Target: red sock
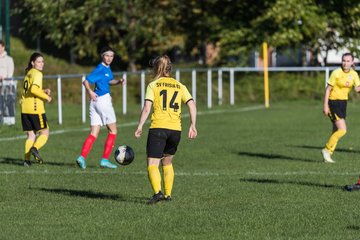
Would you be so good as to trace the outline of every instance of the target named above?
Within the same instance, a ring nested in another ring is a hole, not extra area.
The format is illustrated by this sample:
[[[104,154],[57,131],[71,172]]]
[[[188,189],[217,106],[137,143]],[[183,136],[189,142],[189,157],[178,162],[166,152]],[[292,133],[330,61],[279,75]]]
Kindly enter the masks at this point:
[[[104,151],[103,156],[102,158],[107,159],[109,159],[109,157],[111,153],[114,146],[115,141],[116,137],[116,134],[113,134],[109,133],[106,140],[104,147]]]
[[[82,155],[85,159],[86,158],[92,147],[94,142],[95,142],[96,138],[96,137],[90,134],[89,134],[85,141],[84,142],[81,153],[81,157]]]
[[[357,184],[359,184],[360,186],[360,177],[357,182]]]

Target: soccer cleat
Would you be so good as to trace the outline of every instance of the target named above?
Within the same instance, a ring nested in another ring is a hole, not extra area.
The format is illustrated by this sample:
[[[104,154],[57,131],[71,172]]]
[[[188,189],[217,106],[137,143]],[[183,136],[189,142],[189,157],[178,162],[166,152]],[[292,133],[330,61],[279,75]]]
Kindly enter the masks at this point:
[[[165,196],[164,200],[167,202],[173,201],[172,200],[171,196]]]
[[[29,160],[24,160],[23,165],[25,167],[30,167],[31,165],[31,161]]]
[[[79,156],[76,161],[77,165],[82,169],[85,169],[86,167],[86,165],[85,158],[81,156]]]
[[[165,198],[164,194],[160,191],[159,192],[155,194],[151,197],[147,203],[149,205],[155,204],[161,201],[165,200]]]
[[[356,184],[352,185],[346,185],[344,188],[344,190],[351,192],[354,191],[360,191],[360,184]]]
[[[39,154],[39,153],[36,147],[31,147],[30,151],[31,153],[34,157],[36,161],[40,164],[44,163],[43,162],[43,160]]]
[[[117,168],[117,165],[113,164],[108,160],[106,159],[102,159],[100,162],[100,167],[104,168],[108,168],[115,169]]]
[[[322,150],[322,155],[325,163],[334,163],[336,162],[332,160],[330,152],[325,148],[323,149]]]

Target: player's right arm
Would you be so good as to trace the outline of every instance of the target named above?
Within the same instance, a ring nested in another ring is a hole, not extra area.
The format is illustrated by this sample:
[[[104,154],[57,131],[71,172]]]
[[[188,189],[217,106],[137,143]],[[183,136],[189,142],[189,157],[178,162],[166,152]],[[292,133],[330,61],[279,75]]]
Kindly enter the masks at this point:
[[[91,100],[94,101],[96,100],[97,96],[97,94],[91,89],[89,81],[85,79],[83,82],[83,84],[85,88],[88,93]]]
[[[332,86],[328,84],[325,90],[324,98],[324,102],[323,111],[324,115],[328,115],[329,113],[329,107],[328,103],[331,90],[332,90]]]
[[[194,100],[191,100],[187,102],[188,108],[189,106],[190,120],[190,126],[188,134],[188,137],[191,139],[195,139],[197,137],[196,120],[197,109]]]

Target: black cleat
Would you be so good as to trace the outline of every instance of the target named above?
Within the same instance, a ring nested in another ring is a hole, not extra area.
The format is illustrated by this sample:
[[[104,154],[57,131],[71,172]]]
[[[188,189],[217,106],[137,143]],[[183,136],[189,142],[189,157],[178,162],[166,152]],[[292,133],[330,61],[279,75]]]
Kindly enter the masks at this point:
[[[344,190],[351,192],[354,191],[360,191],[360,184],[356,184],[352,185],[346,185],[344,188]]]
[[[31,161],[30,160],[26,160],[23,162],[23,166],[26,167],[30,167],[31,165]]]
[[[167,202],[173,201],[172,200],[171,196],[167,196],[163,199]]]
[[[31,147],[30,151],[34,157],[36,161],[40,164],[44,163],[43,162],[43,160],[39,154],[39,153],[36,147]]]
[[[160,191],[159,192],[153,195],[147,203],[149,205],[155,204],[159,202],[164,200],[165,198],[164,194]]]

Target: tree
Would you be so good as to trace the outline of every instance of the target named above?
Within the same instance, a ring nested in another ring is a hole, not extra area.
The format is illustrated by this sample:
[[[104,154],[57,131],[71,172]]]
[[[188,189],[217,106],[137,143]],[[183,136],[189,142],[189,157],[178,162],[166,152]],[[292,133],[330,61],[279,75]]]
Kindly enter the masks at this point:
[[[315,57],[321,52],[325,52],[324,59],[326,63],[327,51],[345,47],[353,51],[359,56],[360,22],[358,16],[360,12],[360,3],[356,0],[254,0],[237,1],[233,0],[184,1],[178,0],[89,0],[85,1],[75,0],[49,0],[45,1],[31,0],[18,0],[16,13],[22,16],[23,25],[22,30],[36,38],[43,37],[62,49],[69,48],[74,58],[81,59],[88,57],[98,60],[98,50],[102,45],[107,44],[111,45],[128,65],[130,70],[136,70],[139,65],[145,66],[150,56],[168,52],[175,47],[183,48],[187,55],[197,52],[198,57],[204,61],[205,45],[209,42],[221,48],[221,62],[225,63],[232,57],[244,59],[244,64],[249,53],[260,46],[263,41],[267,41],[271,47],[278,48],[291,47],[311,51]]]
[[[312,52],[314,57],[322,52],[326,52],[323,57],[326,65],[328,51],[333,49],[338,50],[345,47],[350,49],[358,53],[359,52],[360,22],[357,17],[360,12],[360,2],[351,0],[349,1],[336,0],[324,1],[306,0],[302,1],[292,0],[277,0],[275,1],[264,1],[264,5],[254,10],[250,16],[248,13],[248,25],[239,23],[237,27],[233,28],[224,28],[220,41],[224,57],[241,54],[255,48],[259,48],[261,42],[266,41],[273,47],[295,47]],[[316,64],[316,58],[313,58],[313,64]]]
[[[119,1],[97,0],[78,1],[74,0],[50,0],[46,1],[28,0],[20,0],[16,12],[24,17],[22,31],[33,33],[34,38],[42,36],[51,41],[59,48],[70,47],[72,53],[80,59],[87,57],[98,58],[98,48],[105,44],[111,45],[123,59],[129,63],[129,70],[136,70],[136,65],[142,58],[146,58],[154,52],[163,52],[179,42],[177,35],[172,32],[173,21],[177,15],[176,8],[171,8],[175,1],[169,0],[156,1],[126,0]]]

